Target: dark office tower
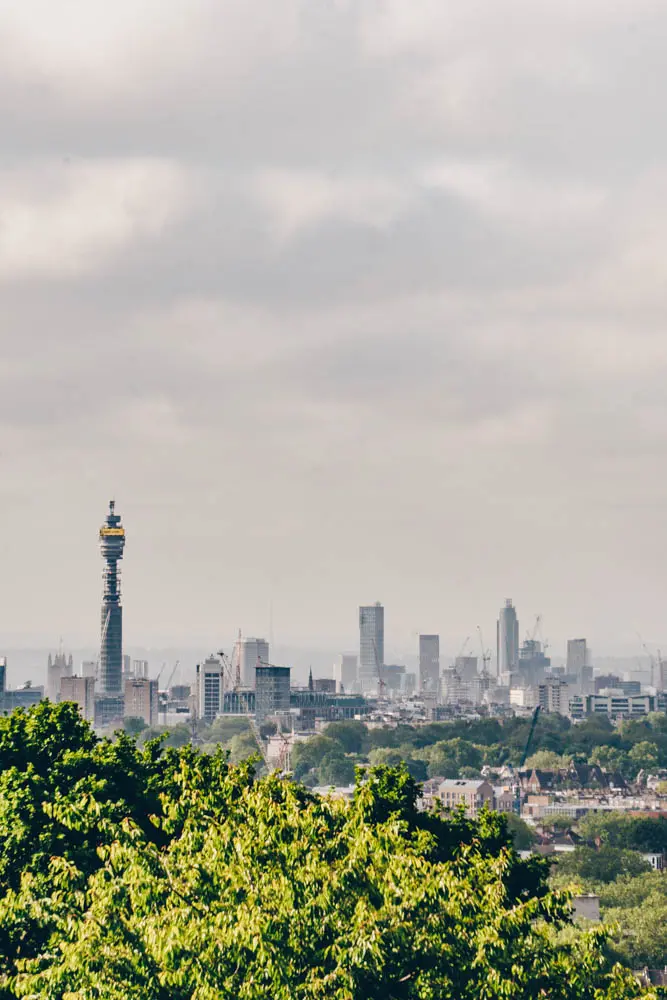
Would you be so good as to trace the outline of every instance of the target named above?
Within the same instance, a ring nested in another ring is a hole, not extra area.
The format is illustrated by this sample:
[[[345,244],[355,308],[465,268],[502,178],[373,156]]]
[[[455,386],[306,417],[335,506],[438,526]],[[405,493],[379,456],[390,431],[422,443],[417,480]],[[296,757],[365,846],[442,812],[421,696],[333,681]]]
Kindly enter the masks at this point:
[[[101,639],[99,681],[99,694],[104,695],[121,696],[123,691],[122,680],[123,665],[122,644],[122,611],[120,595],[118,560],[122,559],[125,543],[125,532],[120,523],[121,519],[115,512],[115,503],[112,499],[109,505],[109,512],[105,521],[100,530],[100,548],[105,564],[103,574],[104,588],[101,615]]]

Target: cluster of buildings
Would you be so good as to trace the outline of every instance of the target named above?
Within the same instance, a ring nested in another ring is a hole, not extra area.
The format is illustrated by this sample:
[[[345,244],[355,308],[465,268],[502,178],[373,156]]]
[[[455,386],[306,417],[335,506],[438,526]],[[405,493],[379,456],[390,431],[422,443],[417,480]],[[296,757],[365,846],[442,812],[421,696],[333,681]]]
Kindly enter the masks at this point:
[[[305,732],[319,720],[373,716],[434,719],[484,706],[485,711],[501,714],[532,709],[539,704],[543,710],[564,714],[576,721],[599,713],[614,718],[638,717],[656,709],[667,710],[663,664],[659,662],[658,686],[643,690],[639,683],[612,676],[594,677],[589,648],[585,637],[568,640],[566,664],[553,666],[545,642],[538,637],[539,617],[533,633],[520,642],[518,614],[510,598],[500,610],[497,623],[495,672],[490,669],[491,653],[485,650],[480,630],[481,660],[467,649],[469,639],[451,664],[441,667],[440,635],[432,633],[418,635],[418,670],[410,670],[406,665],[385,662],[385,609],[380,602],[359,607],[359,652],[340,654],[330,677],[310,679],[308,687],[292,686],[290,667],[272,664],[266,639],[238,636],[231,656],[216,652],[196,667],[195,684],[170,686],[174,671],[163,686],[148,676],[148,662],[123,655],[123,613],[119,572],[127,537],[113,500],[98,535],[103,564],[103,591],[100,618],[100,652],[98,660],[81,662],[77,669],[62,649],[48,660],[46,694],[52,701],[69,700],[79,705],[82,715],[101,729],[135,717],[148,726],[198,719],[210,722],[220,715],[245,714],[261,722],[275,716],[293,731]],[[0,660],[0,709],[7,711],[20,705],[26,707],[44,698],[44,688],[28,686],[11,692],[6,686],[6,661]]]

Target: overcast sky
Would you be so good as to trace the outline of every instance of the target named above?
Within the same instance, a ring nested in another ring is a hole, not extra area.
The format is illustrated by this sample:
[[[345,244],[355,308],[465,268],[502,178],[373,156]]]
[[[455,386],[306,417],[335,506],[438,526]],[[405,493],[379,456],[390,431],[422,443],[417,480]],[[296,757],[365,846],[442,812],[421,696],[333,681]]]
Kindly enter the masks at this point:
[[[569,636],[585,634],[602,653],[667,640],[667,60],[667,4],[659,0],[188,0],[0,0],[0,447],[3,530],[0,551],[0,643],[95,643],[102,574],[96,536],[110,496],[116,497],[128,534],[123,581],[127,643],[227,643],[237,630],[267,634],[272,604],[275,640],[340,647],[355,643],[358,603],[385,602],[388,646],[409,648],[417,631],[438,631],[453,644],[481,625],[494,645],[496,613],[506,596],[516,599],[523,633],[538,611],[555,649]]]

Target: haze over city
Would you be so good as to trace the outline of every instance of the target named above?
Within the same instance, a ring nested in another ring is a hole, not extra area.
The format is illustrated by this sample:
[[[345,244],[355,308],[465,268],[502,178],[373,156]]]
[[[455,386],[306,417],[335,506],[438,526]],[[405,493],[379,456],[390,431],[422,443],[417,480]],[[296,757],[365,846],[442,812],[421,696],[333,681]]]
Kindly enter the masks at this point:
[[[243,632],[275,636],[275,645],[335,652],[358,645],[357,605],[381,600],[386,608],[387,648],[414,652],[417,632],[437,632],[451,654],[481,622],[489,646],[502,600],[513,597],[524,631],[541,612],[553,653],[564,653],[566,638],[586,634],[595,653],[639,654],[638,632],[656,646],[664,641],[667,341],[664,337],[667,151],[658,101],[667,84],[664,54],[667,8],[645,0],[534,5],[522,0],[465,4],[273,0],[256,20],[251,4],[224,0],[119,3],[26,1],[0,7],[0,107],[4,124],[0,184],[0,289],[3,364],[0,368],[0,487],[5,518],[0,586],[3,647],[97,647],[101,585],[97,533],[109,496],[117,497],[129,538],[123,566],[124,636],[128,646],[216,647]]]

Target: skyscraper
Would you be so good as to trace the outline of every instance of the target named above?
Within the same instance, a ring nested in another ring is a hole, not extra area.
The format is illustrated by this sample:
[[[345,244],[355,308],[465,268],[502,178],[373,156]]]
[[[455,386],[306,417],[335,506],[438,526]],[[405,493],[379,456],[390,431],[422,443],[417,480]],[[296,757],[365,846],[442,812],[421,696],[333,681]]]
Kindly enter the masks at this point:
[[[223,701],[223,663],[215,656],[211,655],[203,663],[196,666],[197,707],[199,717],[208,723],[212,722],[222,709]]]
[[[439,694],[440,674],[439,635],[432,635],[420,634],[419,639],[419,684],[421,692],[437,698]]]
[[[343,691],[349,694],[357,681],[358,671],[358,658],[356,654],[345,654],[340,654],[338,659],[334,664],[333,672],[338,692]]]
[[[104,588],[101,615],[101,640],[99,682],[99,691],[100,695],[122,696],[123,657],[122,652],[122,609],[120,596],[118,561],[122,558],[125,544],[125,532],[120,523],[121,519],[115,512],[115,503],[112,499],[109,505],[109,512],[99,534],[101,552],[105,563],[103,573]]]
[[[240,667],[241,684],[246,687],[255,688],[255,672],[258,664],[269,664],[269,644],[264,638],[239,637],[237,641],[234,656]]]
[[[590,662],[590,652],[585,638],[567,640],[567,663],[566,670],[568,677],[575,678],[575,685],[579,693],[586,695],[592,693],[594,689],[593,682],[593,671]]]
[[[379,675],[384,664],[384,609],[380,602],[370,606],[363,606],[359,607],[360,651],[359,680],[362,692],[377,691],[379,687]]]
[[[511,599],[506,599],[505,605],[501,610],[497,625],[497,670],[499,679],[508,674],[514,672],[518,669],[519,651],[519,626],[515,609]]]
[[[255,705],[255,716],[258,723],[268,716],[278,713],[288,713],[290,709],[290,683],[291,671],[289,667],[279,666],[257,666],[256,671],[255,688],[256,692]]]

